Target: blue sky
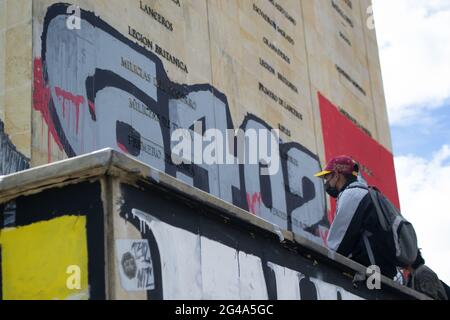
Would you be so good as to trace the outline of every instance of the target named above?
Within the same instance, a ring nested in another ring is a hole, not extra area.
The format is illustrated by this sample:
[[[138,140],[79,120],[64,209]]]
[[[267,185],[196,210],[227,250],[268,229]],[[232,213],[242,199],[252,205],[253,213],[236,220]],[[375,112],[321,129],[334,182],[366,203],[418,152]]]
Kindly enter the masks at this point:
[[[434,110],[429,111],[422,115],[422,117],[411,123],[391,125],[391,132],[393,151],[396,156],[413,154],[424,158],[430,160],[433,153],[438,151],[443,145],[450,144],[450,98],[446,102],[439,106]]]
[[[402,214],[414,224],[426,264],[434,270],[443,281],[450,285],[450,205],[447,200],[450,196],[450,0],[373,0],[373,8],[387,108],[390,122],[395,166]]]

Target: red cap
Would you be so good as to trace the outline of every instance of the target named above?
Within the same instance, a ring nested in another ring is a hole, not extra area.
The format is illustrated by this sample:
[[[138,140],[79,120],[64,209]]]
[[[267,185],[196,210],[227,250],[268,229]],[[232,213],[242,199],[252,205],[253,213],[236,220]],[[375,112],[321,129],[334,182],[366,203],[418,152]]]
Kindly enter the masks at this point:
[[[358,174],[355,170],[355,166],[356,162],[350,157],[349,156],[341,155],[342,156],[338,156],[331,159],[323,170],[315,175],[317,177],[322,177],[330,173],[335,172],[345,174],[351,174],[355,176],[359,175]]]

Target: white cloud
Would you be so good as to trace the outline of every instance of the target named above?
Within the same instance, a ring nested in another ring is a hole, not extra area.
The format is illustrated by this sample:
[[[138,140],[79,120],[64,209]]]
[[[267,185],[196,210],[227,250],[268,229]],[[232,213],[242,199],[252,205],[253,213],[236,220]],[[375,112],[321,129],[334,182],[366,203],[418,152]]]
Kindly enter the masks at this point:
[[[377,35],[380,51],[380,55],[384,86],[389,115],[391,124],[410,124],[421,120],[428,110],[441,106],[450,96],[450,2],[446,0],[373,0],[373,8]]]
[[[395,163],[402,214],[414,225],[426,264],[435,271],[442,280],[450,285],[450,206],[447,202],[450,198],[450,146],[444,145],[441,150],[434,154],[430,161],[413,155],[395,157]]]

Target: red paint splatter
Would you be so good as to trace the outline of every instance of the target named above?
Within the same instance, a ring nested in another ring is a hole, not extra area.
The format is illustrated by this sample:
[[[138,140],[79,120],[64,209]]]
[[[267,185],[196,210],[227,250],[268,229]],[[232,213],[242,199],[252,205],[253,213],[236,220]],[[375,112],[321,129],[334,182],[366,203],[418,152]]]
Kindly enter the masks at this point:
[[[94,121],[95,120],[96,120],[95,110],[95,106],[94,102],[90,101],[88,101],[88,104],[91,115]]]
[[[34,60],[34,77],[33,100],[33,105],[34,109],[40,112],[47,125],[48,129],[49,139],[51,135],[60,149],[62,150],[63,146],[59,138],[49,111],[49,105],[51,97],[50,89],[45,82],[43,75],[43,70],[42,61],[39,57]],[[50,153],[50,147],[49,146],[48,151]],[[50,145],[50,138],[48,144]],[[50,160],[50,154],[48,156]]]
[[[118,146],[123,152],[128,154],[129,153],[127,149],[122,143],[118,142],[117,143]]]
[[[62,99],[63,116],[64,118],[66,117],[65,113],[66,109],[66,102],[68,101],[72,103],[68,105],[70,106],[74,106],[75,107],[76,117],[76,132],[78,135],[79,123],[80,105],[84,104],[85,100],[83,96],[77,95],[73,95],[73,94],[62,89],[58,87],[55,87],[55,92],[58,97],[58,98]],[[69,110],[69,114],[70,116],[70,112]]]
[[[246,196],[248,207],[250,212],[256,215],[259,211],[260,206],[261,202],[261,194],[260,192],[256,192],[251,195],[251,197],[249,193],[246,194]]]
[[[328,238],[329,230],[330,229],[323,230],[319,229],[319,234],[322,239],[323,243],[325,247],[328,247],[327,238]]]
[[[51,89],[45,81],[44,76],[43,64],[41,58],[35,58],[33,70],[34,77],[33,100],[33,108],[42,114],[42,119],[46,122],[48,129],[48,145],[47,150],[49,163],[51,160],[51,137],[52,137],[61,151],[63,151],[63,145],[53,122],[49,107],[52,98],[51,95]],[[63,117],[67,120],[69,126],[71,114],[73,114],[73,108],[75,108],[76,133],[79,134],[79,127],[80,107],[85,104],[85,100],[83,96],[73,94],[55,86],[55,93],[61,103]],[[95,115],[95,104],[89,101],[88,105],[90,113]]]
[[[43,68],[42,61],[39,57],[34,60],[33,76],[34,75],[33,102],[33,106],[35,110],[41,112],[42,116],[42,119],[44,119],[47,125],[48,130],[47,139],[47,152],[48,162],[51,162],[52,159],[51,154],[51,137],[52,137],[61,151],[63,147],[60,139],[58,135],[53,121],[50,114],[49,107],[51,96],[50,89],[45,82],[43,75]]]
[[[333,223],[336,213],[336,211],[334,210],[328,210],[327,214],[327,218],[331,226],[332,222]]]

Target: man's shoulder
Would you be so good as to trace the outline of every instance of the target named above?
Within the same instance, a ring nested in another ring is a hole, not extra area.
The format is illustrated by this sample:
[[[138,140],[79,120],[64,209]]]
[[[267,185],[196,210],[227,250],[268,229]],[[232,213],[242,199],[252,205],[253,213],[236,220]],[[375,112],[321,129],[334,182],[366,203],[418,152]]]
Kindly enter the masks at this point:
[[[357,197],[361,196],[361,197],[365,196],[368,192],[368,185],[362,182],[356,181],[347,186],[341,193],[340,195],[340,199],[345,198],[343,199]]]
[[[342,210],[352,208],[356,210],[361,203],[366,201],[366,196],[368,196],[368,188],[363,188],[363,184],[356,184],[356,182],[351,184],[345,189],[341,192],[337,200],[337,205],[338,209]]]

